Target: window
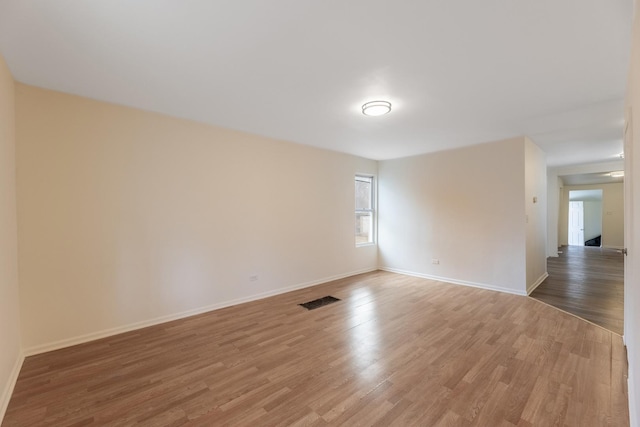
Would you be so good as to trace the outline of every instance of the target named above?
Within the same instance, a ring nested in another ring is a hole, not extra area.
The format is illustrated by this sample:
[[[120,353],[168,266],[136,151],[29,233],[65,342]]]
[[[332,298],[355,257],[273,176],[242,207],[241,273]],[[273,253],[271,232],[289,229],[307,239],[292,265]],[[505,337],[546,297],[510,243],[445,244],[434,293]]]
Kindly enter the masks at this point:
[[[375,217],[375,213],[374,208],[375,204],[374,195],[374,178],[370,176],[355,175],[355,240],[356,246],[370,244],[374,243]]]

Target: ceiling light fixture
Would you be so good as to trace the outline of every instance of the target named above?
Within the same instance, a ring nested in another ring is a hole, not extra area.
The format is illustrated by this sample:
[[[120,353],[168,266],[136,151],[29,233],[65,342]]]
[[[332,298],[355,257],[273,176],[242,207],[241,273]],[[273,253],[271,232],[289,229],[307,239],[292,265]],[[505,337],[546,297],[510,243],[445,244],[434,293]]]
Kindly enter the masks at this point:
[[[378,116],[386,114],[391,111],[391,103],[384,101],[373,101],[365,103],[362,107],[362,111],[364,115],[371,116]]]
[[[608,174],[613,178],[619,178],[624,177],[624,171],[615,171]]]

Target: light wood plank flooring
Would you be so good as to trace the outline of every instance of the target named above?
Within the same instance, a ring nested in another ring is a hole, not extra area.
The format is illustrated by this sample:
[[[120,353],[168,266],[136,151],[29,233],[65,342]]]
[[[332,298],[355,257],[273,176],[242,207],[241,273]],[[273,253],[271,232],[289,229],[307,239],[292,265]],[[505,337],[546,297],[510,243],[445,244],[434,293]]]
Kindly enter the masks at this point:
[[[532,299],[383,272],[374,272],[333,282],[28,358],[21,372],[3,426],[84,426],[221,426],[360,425],[367,426],[627,426],[626,359],[621,337]],[[309,312],[296,304],[329,294],[343,300]]]
[[[623,330],[624,290],[624,255],[614,249],[607,249],[596,247],[563,246],[558,257],[549,258],[547,263],[549,277],[537,288],[531,293],[532,297],[590,321],[622,336]]]

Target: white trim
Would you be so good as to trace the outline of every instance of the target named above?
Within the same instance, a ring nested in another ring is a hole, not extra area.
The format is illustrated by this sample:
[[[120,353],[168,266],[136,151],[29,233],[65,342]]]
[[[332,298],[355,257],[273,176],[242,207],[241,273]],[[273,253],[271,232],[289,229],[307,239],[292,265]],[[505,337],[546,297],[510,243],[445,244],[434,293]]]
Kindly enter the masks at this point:
[[[549,276],[547,272],[545,272],[539,279],[530,286],[527,287],[527,295],[529,295]]]
[[[375,242],[368,242],[364,243],[356,244],[356,248],[372,246],[376,246],[378,244]]]
[[[246,297],[201,307],[185,311],[113,328],[82,335],[24,349],[24,356],[30,356],[80,344],[126,332],[160,324],[236,305],[261,299],[297,290],[356,275],[375,271],[379,268],[375,267],[319,279],[271,291],[261,293]]]
[[[0,398],[0,424],[4,418],[5,414],[19,375],[21,369],[25,358],[24,352],[20,352],[15,362],[7,382]]]
[[[465,286],[506,293],[522,296],[528,296],[525,292],[503,287],[480,283],[460,280],[431,275],[409,271],[386,267],[379,267],[380,270],[411,276],[444,282],[452,284]]]
[[[371,208],[367,209],[358,209],[355,205],[356,198],[354,196],[354,215],[361,213],[369,213],[371,216],[371,241],[359,244],[356,243],[356,247],[360,247],[372,245],[377,245],[378,229],[378,215],[377,210],[378,206],[377,201],[378,197],[377,186],[377,177],[372,174],[362,174],[356,173],[354,177],[357,182],[358,177],[364,178],[368,178],[371,185]]]
[[[602,248],[605,249],[611,249],[620,250],[624,249],[624,246],[604,246],[603,244]]]

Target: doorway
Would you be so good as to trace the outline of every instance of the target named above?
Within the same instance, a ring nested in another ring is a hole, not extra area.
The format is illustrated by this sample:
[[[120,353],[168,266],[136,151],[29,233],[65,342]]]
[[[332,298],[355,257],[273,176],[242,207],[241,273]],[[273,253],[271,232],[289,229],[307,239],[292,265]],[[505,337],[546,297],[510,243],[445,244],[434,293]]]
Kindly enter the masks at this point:
[[[557,232],[550,232],[551,253],[547,260],[548,278],[529,295],[534,298],[573,314],[619,334],[623,332],[624,312],[624,258],[622,254],[625,227],[624,218],[624,178],[619,174],[605,171],[576,174],[566,174],[558,170],[550,172],[550,201],[554,198],[558,201],[556,205],[550,204],[550,218],[556,217],[558,222],[550,221],[550,226],[556,228]],[[621,163],[599,166],[614,171],[623,169]]]
[[[568,245],[573,246],[592,246],[601,247],[602,243],[603,189],[590,189],[588,190],[573,190],[569,191],[568,226]]]

